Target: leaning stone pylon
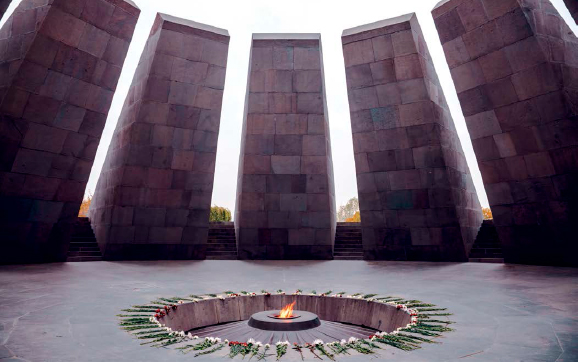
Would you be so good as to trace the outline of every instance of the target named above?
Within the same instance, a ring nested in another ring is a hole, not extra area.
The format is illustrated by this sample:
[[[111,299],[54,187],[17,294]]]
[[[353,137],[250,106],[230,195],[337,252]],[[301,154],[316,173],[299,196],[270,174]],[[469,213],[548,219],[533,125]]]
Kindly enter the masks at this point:
[[[562,265],[578,265],[578,135],[578,40],[550,2],[546,0],[451,0],[440,3],[432,12],[458,94],[480,168],[498,232],[502,243],[505,261],[515,263]]]
[[[345,62],[358,186],[364,254],[365,259],[465,261],[482,221],[481,209],[461,145],[415,13],[343,31],[342,39]]]
[[[0,20],[4,15],[5,13],[12,1],[13,0],[0,0]]]
[[[158,14],[141,58],[115,131],[90,209],[91,222],[104,258],[109,260],[130,259],[205,259],[220,118],[228,51],[229,36],[226,30],[162,14]]]
[[[332,259],[335,230],[335,203],[330,141],[325,94],[320,34],[253,34],[242,143],[239,168],[235,217],[239,259]]]
[[[578,1],[574,0],[564,0],[564,2],[566,5],[569,11],[576,23],[578,23]]]
[[[76,221],[97,148],[117,83],[140,11],[132,2],[119,0],[70,1],[66,0],[23,0],[0,31],[0,238],[2,248],[0,263],[65,261],[72,223]]]

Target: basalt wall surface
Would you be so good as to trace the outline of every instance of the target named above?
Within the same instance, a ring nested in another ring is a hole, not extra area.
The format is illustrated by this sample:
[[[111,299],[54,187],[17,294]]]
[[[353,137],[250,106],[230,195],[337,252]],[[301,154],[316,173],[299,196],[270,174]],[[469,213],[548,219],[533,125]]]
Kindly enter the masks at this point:
[[[333,247],[336,227],[333,171],[323,72],[320,34],[254,34],[252,42],[249,76],[239,169],[235,223],[237,232],[238,254],[240,259],[333,259]]]
[[[115,131],[90,209],[90,219],[105,260],[153,259],[205,259],[218,136],[227,61],[229,37],[228,31],[163,14],[158,14],[140,61]]]
[[[113,0],[69,1],[65,0],[23,0],[0,31],[0,241],[3,249],[0,255],[0,263],[52,262],[65,260],[72,226],[76,219],[113,96],[140,11],[131,1]]]
[[[503,249],[505,262],[516,263],[562,265],[577,265],[578,203],[578,40],[550,2],[545,0],[452,0],[440,3],[432,12],[457,91],[472,141]]]
[[[461,145],[433,64],[415,14],[403,16],[343,31],[342,39],[347,81],[361,217],[364,258],[372,260],[414,260],[465,261],[482,221],[481,209]]]

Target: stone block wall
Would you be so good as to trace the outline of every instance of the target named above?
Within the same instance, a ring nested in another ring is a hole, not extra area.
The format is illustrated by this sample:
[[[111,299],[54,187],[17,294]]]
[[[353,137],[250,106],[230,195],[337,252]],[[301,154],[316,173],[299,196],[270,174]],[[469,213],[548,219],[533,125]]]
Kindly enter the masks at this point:
[[[205,259],[221,109],[227,60],[229,38],[228,31],[162,14],[158,14],[136,72],[115,131],[90,209],[91,222],[105,260],[129,259]]]
[[[13,0],[0,0],[0,19],[2,18],[12,1]]]
[[[442,2],[433,11],[435,22],[452,74],[480,168],[498,232],[503,245],[506,262],[518,263],[564,265],[577,265],[578,175],[578,41],[551,3],[546,0],[456,0]]]
[[[404,16],[358,27],[344,31],[342,39],[346,71],[361,217],[364,257],[370,260],[424,260],[465,261],[482,221],[481,208],[453,121],[415,14]]]
[[[336,221],[333,170],[324,86],[321,43],[319,34],[253,34],[249,75],[238,180],[235,219],[239,259],[332,259]]]
[[[76,221],[97,148],[121,70],[140,11],[130,2],[118,0],[23,0],[0,31],[0,240],[3,250],[0,254],[0,262],[6,263],[65,261],[72,223]]]
[[[574,0],[564,0],[564,2],[566,5],[569,11],[576,23],[578,23],[578,1]]]

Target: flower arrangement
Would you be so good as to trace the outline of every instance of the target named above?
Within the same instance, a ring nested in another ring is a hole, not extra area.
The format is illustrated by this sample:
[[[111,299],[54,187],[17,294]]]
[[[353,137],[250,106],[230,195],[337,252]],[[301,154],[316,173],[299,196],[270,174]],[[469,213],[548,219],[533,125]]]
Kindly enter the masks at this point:
[[[141,344],[157,347],[179,346],[175,348],[185,354],[195,352],[195,357],[214,353],[229,347],[228,357],[233,358],[240,355],[244,358],[249,355],[249,359],[264,360],[273,355],[279,360],[288,353],[290,345],[289,341],[280,341],[275,344],[275,353],[268,353],[272,346],[250,338],[245,342],[222,340],[217,337],[207,337],[203,338],[184,331],[175,331],[163,324],[163,319],[173,313],[177,313],[179,305],[212,298],[223,300],[245,296],[256,297],[257,293],[244,291],[238,293],[227,291],[221,294],[194,295],[184,298],[161,298],[146,305],[137,305],[122,311],[128,314],[119,314],[121,327],[143,342]],[[359,293],[348,295],[344,292],[334,293],[330,290],[321,294],[311,291],[305,295],[330,298],[349,298],[366,300],[370,303],[384,303],[392,306],[410,316],[410,323],[389,333],[381,331],[377,332],[365,339],[352,338],[326,343],[319,339],[302,345],[294,343],[291,349],[299,353],[301,359],[305,360],[305,351],[309,351],[313,358],[335,360],[336,356],[348,355],[354,352],[367,355],[374,354],[384,345],[408,351],[420,348],[421,343],[439,343],[433,340],[444,332],[453,331],[448,326],[452,321],[437,318],[451,316],[445,309],[416,300],[407,300],[391,296],[379,297],[375,294],[363,294]],[[260,294],[266,297],[273,294],[263,289]],[[292,295],[301,295],[305,293],[298,288]],[[285,291],[278,289],[276,295],[285,295]]]

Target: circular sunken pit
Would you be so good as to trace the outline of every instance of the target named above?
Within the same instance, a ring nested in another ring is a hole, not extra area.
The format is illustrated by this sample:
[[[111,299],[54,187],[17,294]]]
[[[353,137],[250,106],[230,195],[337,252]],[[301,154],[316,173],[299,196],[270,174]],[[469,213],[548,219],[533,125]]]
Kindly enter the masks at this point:
[[[277,310],[272,310],[270,311],[265,311],[256,313],[252,315],[248,322],[248,326],[250,327],[268,331],[299,331],[312,329],[320,326],[321,322],[316,314],[310,312],[295,310],[292,316],[284,318],[279,318]]]
[[[195,351],[196,355],[219,354],[222,349],[232,358],[240,353],[243,357],[250,354],[259,360],[267,354],[280,356],[294,349],[304,358],[303,351],[309,351],[314,358],[317,352],[327,356],[348,355],[352,353],[371,354],[376,353],[379,344],[408,351],[418,348],[421,343],[431,343],[444,332],[451,331],[447,326],[451,321],[445,320],[450,314],[443,308],[415,300],[369,294],[363,295],[359,293],[353,295],[324,293],[319,295],[314,292],[305,294],[300,291],[287,296],[281,290],[274,294],[264,291],[260,294],[244,292],[240,294],[230,292],[201,296],[193,295],[183,298],[162,298],[147,305],[139,305],[125,311],[121,325],[140,340],[149,340],[144,343],[157,347],[173,346],[184,353]]]

